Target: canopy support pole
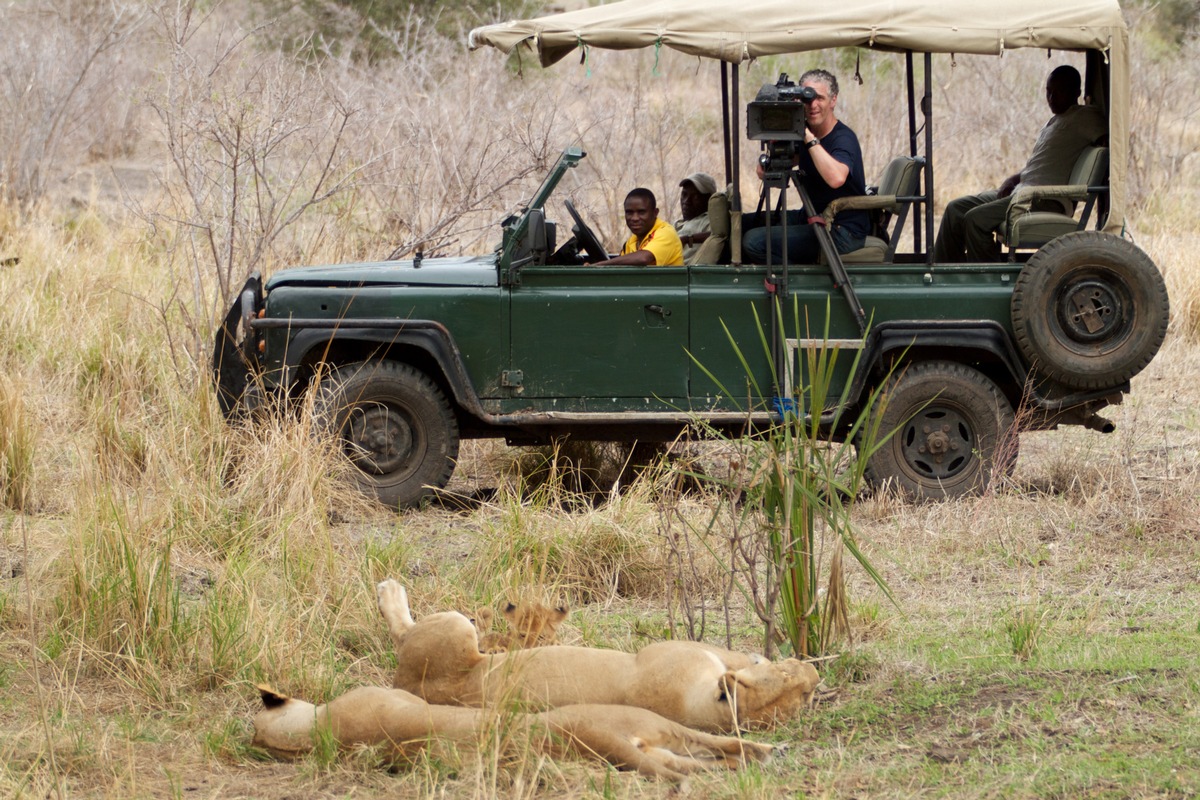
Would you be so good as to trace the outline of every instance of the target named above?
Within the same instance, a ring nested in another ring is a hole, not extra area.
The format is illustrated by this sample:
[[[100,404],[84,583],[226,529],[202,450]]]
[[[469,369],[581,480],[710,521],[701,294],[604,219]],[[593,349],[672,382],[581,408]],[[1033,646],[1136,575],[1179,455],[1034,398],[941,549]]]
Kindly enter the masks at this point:
[[[740,99],[740,64],[733,64],[731,70],[731,98],[729,106],[731,126],[727,142],[731,152],[732,168],[732,177],[730,183],[730,239],[731,261],[733,265],[740,266],[742,262],[742,222],[741,217],[742,207],[740,199],[740,134],[741,130]]]
[[[913,52],[909,50],[905,52],[909,139],[909,156],[915,158],[918,154],[918,133],[916,115],[915,86],[915,77]],[[922,224],[924,204],[918,202],[912,220],[914,248],[915,253],[921,253],[923,235]]]
[[[915,80],[913,54],[910,50],[905,53],[909,132],[910,146],[910,157],[917,157],[917,138],[915,92]]]
[[[922,110],[924,115],[925,153],[926,160],[925,169],[926,173],[925,190],[926,200],[925,207],[926,237],[928,242],[926,263],[932,265],[934,236],[933,224],[934,216],[933,200],[934,196],[934,168],[932,156],[933,135],[932,130],[932,54],[927,51],[924,55],[924,96],[922,100]]]
[[[720,64],[722,113],[724,145],[725,184],[729,185],[733,179],[732,171],[731,140],[733,133],[731,126],[729,96],[729,63],[722,60]]]

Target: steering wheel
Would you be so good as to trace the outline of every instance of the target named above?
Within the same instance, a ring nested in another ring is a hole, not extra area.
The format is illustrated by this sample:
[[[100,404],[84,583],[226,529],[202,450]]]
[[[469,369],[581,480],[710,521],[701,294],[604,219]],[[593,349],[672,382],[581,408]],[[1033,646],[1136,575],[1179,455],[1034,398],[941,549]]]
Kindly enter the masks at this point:
[[[593,231],[584,221],[571,200],[567,199],[565,203],[566,208],[574,222],[573,231],[578,243],[587,254],[590,262],[606,261],[609,257],[603,245]]]

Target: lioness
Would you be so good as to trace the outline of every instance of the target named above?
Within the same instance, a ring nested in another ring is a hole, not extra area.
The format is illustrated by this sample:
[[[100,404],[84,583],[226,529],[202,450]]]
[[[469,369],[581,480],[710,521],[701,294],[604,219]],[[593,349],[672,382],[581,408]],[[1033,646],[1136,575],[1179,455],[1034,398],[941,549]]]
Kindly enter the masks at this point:
[[[618,768],[631,769],[646,776],[681,782],[688,773],[717,767],[734,768],[771,757],[773,746],[694,731],[643,709],[624,706],[576,705],[535,714],[506,715],[500,720],[479,709],[431,705],[404,690],[369,687],[357,688],[319,707],[281,694],[263,685],[259,689],[265,708],[254,717],[254,743],[279,757],[293,757],[313,749],[315,730],[326,725],[339,746],[386,745],[393,760],[409,760],[432,743],[446,743],[475,748],[485,739],[489,724],[502,724],[537,751],[556,756],[566,752],[607,761]]]
[[[502,613],[508,624],[508,632],[496,632],[491,630],[494,619],[492,609],[482,608],[477,611],[473,620],[479,635],[479,650],[487,654],[499,653],[514,649],[538,647],[553,644],[557,639],[557,629],[569,614],[565,605],[552,608],[535,601],[525,601],[519,604],[507,603]]]
[[[378,585],[378,604],[393,640],[398,664],[393,686],[412,692],[433,704],[481,706],[512,699],[537,710],[583,703],[628,705],[648,709],[688,727],[711,731],[766,728],[795,716],[810,700],[820,678],[812,665],[791,658],[777,663],[697,642],[674,641],[651,644],[635,654],[606,649],[557,645],[488,656],[480,652],[477,631],[468,618],[457,612],[434,613],[414,623],[403,586],[389,579]]]

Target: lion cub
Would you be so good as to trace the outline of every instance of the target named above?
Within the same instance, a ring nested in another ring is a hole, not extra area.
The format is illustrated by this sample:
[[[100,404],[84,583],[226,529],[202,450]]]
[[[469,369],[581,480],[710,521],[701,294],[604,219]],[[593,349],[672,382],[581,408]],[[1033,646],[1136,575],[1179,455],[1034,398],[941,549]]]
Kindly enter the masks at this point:
[[[479,634],[479,648],[481,653],[496,654],[513,650],[545,646],[557,643],[557,630],[570,613],[566,606],[551,608],[536,601],[527,601],[520,604],[507,603],[502,613],[507,622],[508,628],[506,632],[491,631],[495,613],[489,608],[480,608],[472,619]]]

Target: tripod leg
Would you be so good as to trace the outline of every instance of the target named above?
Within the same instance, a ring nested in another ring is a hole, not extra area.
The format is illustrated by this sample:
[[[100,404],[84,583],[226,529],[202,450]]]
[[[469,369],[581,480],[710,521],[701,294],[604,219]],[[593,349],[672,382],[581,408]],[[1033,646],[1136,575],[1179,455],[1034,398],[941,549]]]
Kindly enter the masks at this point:
[[[820,248],[826,259],[836,288],[840,289],[846,299],[855,318],[861,335],[866,333],[866,317],[865,312],[850,281],[849,276],[833,241],[832,236],[821,220],[813,223]],[[811,214],[813,206],[807,192],[801,183],[799,174],[793,173],[793,180],[807,212]]]

